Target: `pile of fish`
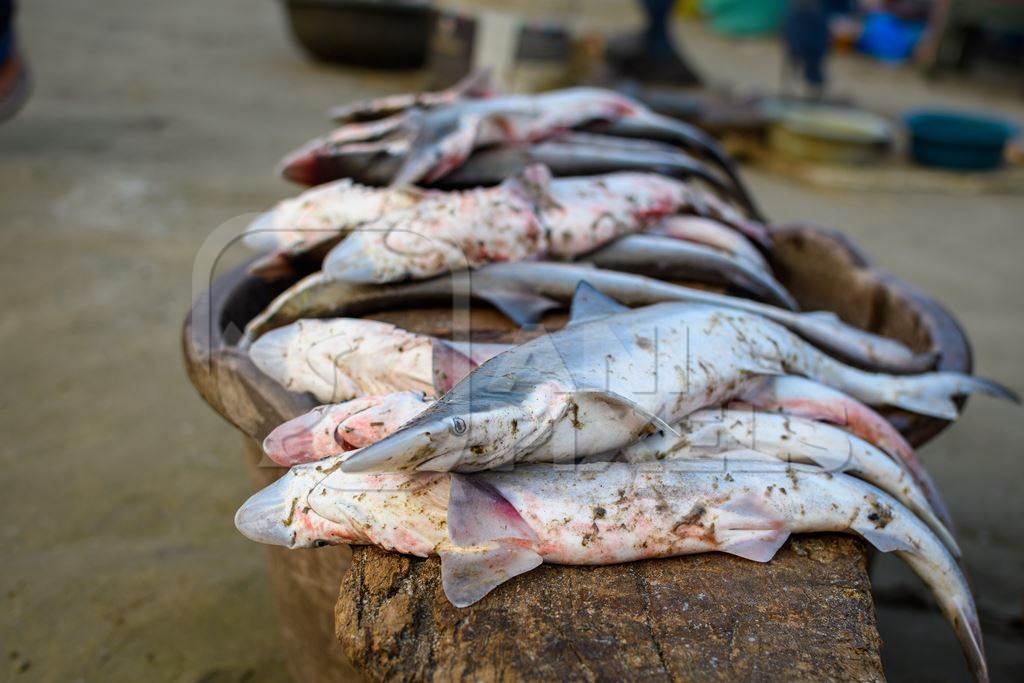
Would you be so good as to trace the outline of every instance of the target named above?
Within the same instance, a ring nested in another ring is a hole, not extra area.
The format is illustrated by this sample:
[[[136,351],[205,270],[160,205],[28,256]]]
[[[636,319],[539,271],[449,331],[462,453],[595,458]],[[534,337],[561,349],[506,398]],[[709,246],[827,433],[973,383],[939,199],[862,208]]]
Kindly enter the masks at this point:
[[[602,564],[715,551],[766,563],[792,533],[829,531],[857,533],[881,551],[898,553],[925,581],[955,629],[976,678],[987,679],[978,619],[946,508],[932,480],[902,435],[873,408],[888,405],[945,420],[957,418],[955,398],[977,392],[1017,400],[995,382],[957,373],[931,371],[936,357],[850,326],[827,312],[803,312],[771,270],[770,234],[730,160],[702,132],[655,115],[623,95],[587,87],[529,96],[500,96],[476,78],[446,92],[400,96],[349,106],[335,113],[342,126],[286,158],[284,175],[315,187],[279,204],[252,223],[245,240],[263,253],[252,272],[269,279],[299,278],[250,322],[240,343],[258,368],[290,391],[311,393],[323,405],[276,428],[263,442],[266,455],[290,471],[240,507],[235,524],[251,540],[297,548],[343,543],[368,544],[419,556],[440,555],[444,592],[457,607],[471,605],[502,583],[543,563]],[[519,344],[454,342],[357,316],[369,312],[458,300],[492,305],[522,327],[535,326],[549,310],[569,308],[568,324]]]

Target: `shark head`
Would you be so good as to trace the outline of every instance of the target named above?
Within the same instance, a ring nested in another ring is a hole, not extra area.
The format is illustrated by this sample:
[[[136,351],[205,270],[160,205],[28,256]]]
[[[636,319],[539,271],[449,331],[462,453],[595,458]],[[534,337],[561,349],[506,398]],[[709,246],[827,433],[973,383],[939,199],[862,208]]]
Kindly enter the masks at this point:
[[[294,467],[280,479],[251,496],[237,511],[234,520],[236,528],[246,537],[257,542],[291,548],[302,548],[345,543],[359,542],[364,536],[358,525],[349,518],[329,519],[316,513],[309,504],[308,497],[312,488],[325,477],[323,465],[306,465]]]
[[[342,466],[344,472],[359,472],[405,470],[442,471],[469,471],[494,468],[511,463],[530,451],[550,433],[554,422],[564,414],[567,400],[559,391],[557,382],[547,382],[532,387],[527,391],[473,391],[472,380],[468,378],[434,404],[390,436],[351,455]],[[471,379],[480,380],[482,375],[473,375]]]

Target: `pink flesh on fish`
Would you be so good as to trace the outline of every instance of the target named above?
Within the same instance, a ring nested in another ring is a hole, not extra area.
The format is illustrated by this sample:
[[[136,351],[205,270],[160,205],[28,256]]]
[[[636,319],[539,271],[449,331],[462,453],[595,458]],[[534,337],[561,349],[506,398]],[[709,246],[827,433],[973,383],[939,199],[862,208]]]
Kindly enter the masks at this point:
[[[276,463],[285,466],[311,462],[360,448],[380,440],[431,405],[421,393],[409,391],[383,395],[362,397],[338,404],[321,406],[303,415],[281,424],[264,440],[263,447],[267,456]]]
[[[529,260],[546,256],[569,258],[587,253],[619,237],[644,230],[656,219],[684,210],[707,209],[707,198],[686,183],[655,174],[626,172],[589,177],[552,179],[546,167],[537,165],[494,188],[433,195],[410,208],[364,224],[335,247],[324,260],[324,271],[330,277],[351,282],[376,283],[423,278],[492,262]],[[724,203],[712,211],[724,219],[730,212]]]
[[[431,194],[429,191],[412,188],[382,188],[363,186],[346,178],[312,188],[295,197],[283,200],[254,220],[246,232],[244,239],[247,245],[260,251],[293,252],[309,248],[323,241],[334,237],[363,223],[375,220],[386,214],[412,206]]]

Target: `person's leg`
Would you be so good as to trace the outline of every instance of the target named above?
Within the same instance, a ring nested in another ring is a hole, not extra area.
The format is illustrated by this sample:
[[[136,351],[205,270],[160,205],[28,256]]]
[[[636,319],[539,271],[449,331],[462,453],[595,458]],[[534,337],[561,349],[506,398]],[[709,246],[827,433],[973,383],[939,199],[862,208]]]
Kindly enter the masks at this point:
[[[700,79],[677,50],[672,41],[669,30],[670,17],[677,0],[639,0],[645,14],[645,28],[639,35],[621,36],[610,42],[606,54],[609,63],[620,75],[640,81],[651,81],[671,83],[677,85],[700,85]]]
[[[668,28],[669,15],[677,0],[641,0],[645,11],[647,23],[645,30],[645,42],[649,51],[654,54],[670,54],[674,52]]]
[[[22,107],[28,96],[29,90],[29,82],[27,70],[19,52],[14,29],[14,0],[0,0],[0,121],[10,118]]]

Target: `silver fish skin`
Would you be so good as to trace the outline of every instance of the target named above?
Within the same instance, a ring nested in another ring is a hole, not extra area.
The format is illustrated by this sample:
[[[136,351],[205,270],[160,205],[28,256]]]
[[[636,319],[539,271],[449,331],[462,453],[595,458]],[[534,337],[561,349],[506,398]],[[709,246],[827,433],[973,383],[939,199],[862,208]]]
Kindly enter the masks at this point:
[[[797,313],[761,303],[674,284],[640,275],[596,268],[587,265],[544,262],[493,263],[471,273],[460,272],[430,280],[381,286],[372,286],[333,280],[321,272],[308,276],[274,299],[263,312],[251,320],[239,345],[242,349],[270,330],[303,318],[345,315],[413,301],[448,304],[462,296],[489,302],[521,325],[537,322],[540,313],[570,301],[579,283],[587,282],[606,295],[629,306],[642,306],[663,302],[676,301],[725,307],[757,314],[783,325],[827,352],[863,368],[895,373],[923,372],[935,363],[935,353],[916,353],[900,342],[863,331],[844,323],[834,314],[826,312]]]
[[[875,410],[839,390],[802,377],[790,376],[764,377],[729,405],[735,407],[753,406],[762,411],[773,411],[837,425],[846,431],[876,446],[902,464],[926,493],[931,504],[943,521],[950,527],[950,516],[936,484],[916,455],[913,448],[893,425]]]
[[[827,472],[843,472],[868,482],[892,496],[922,519],[957,558],[961,552],[950,530],[938,517],[926,493],[901,463],[877,447],[837,427],[804,418],[757,411],[713,408],[696,412],[674,426],[676,433],[658,432],[624,448],[616,457],[630,463],[688,460],[717,459],[721,454],[737,451],[750,451],[769,456],[772,460],[769,466],[777,470],[792,462],[817,465]],[[755,464],[755,471],[764,471],[765,463]]]
[[[658,235],[628,235],[585,255],[584,259],[602,268],[632,272],[648,273],[661,277],[679,279],[692,278],[736,288],[779,307],[794,311],[800,308],[791,294],[770,274],[749,265],[746,260],[731,256],[706,246]]]
[[[791,534],[828,531],[860,534],[882,552],[896,552],[922,578],[953,625],[977,681],[988,678],[977,614],[968,584],[954,558],[929,528],[896,500],[868,484],[842,474],[823,473],[817,468],[792,464],[786,472],[698,471],[604,462],[572,469],[537,466],[469,475],[383,473],[374,475],[347,475],[330,462],[294,467],[287,476],[251,497],[236,514],[236,527],[254,541],[302,548],[326,542],[373,543],[392,550],[420,556],[441,555],[443,588],[453,604],[460,607],[475,603],[500,584],[543,563],[593,565],[716,551],[766,563]],[[328,524],[326,540],[316,536]]]
[[[547,256],[562,259],[583,254],[624,235],[643,230],[655,220],[697,204],[696,196],[685,183],[656,174],[618,173],[590,177],[553,179],[546,167],[536,166],[496,187],[439,195],[425,199],[407,210],[391,213],[352,232],[328,253],[322,268],[329,277],[359,283],[383,283],[426,278],[466,268],[477,268],[489,262],[530,260]]]
[[[766,375],[800,374],[843,390],[870,404],[887,404],[948,419],[957,416],[953,396],[979,391],[1006,398],[1013,395],[991,381],[954,373],[895,376],[863,372],[837,362],[783,328],[763,318],[735,311],[688,304],[666,303],[609,314],[609,302],[591,288],[580,287],[569,326],[559,331],[534,339],[492,358],[467,376],[433,406],[393,435],[360,451],[343,464],[344,471],[491,469],[513,462],[570,460],[628,446],[646,431],[667,426],[702,408],[717,405],[741,394]]]
[[[750,229],[757,233],[756,239],[765,247],[769,246],[766,228],[746,217],[745,213],[718,199],[717,195],[736,201],[735,188],[723,179],[703,162],[672,145],[645,140],[570,131],[551,138],[529,143],[507,144],[476,150],[463,165],[436,181],[430,186],[449,188],[496,184],[534,164],[545,164],[556,177],[603,174],[620,171],[651,172],[686,180],[695,179],[705,182],[714,192],[715,204],[727,204],[730,213],[739,216],[744,231]],[[351,153],[345,145],[332,150],[332,154],[342,156]]]
[[[765,258],[753,243],[739,231],[715,219],[697,215],[677,215],[664,218],[647,230],[648,234],[664,236],[692,242],[713,248],[745,260],[751,265],[767,273],[772,273],[771,268]]]

